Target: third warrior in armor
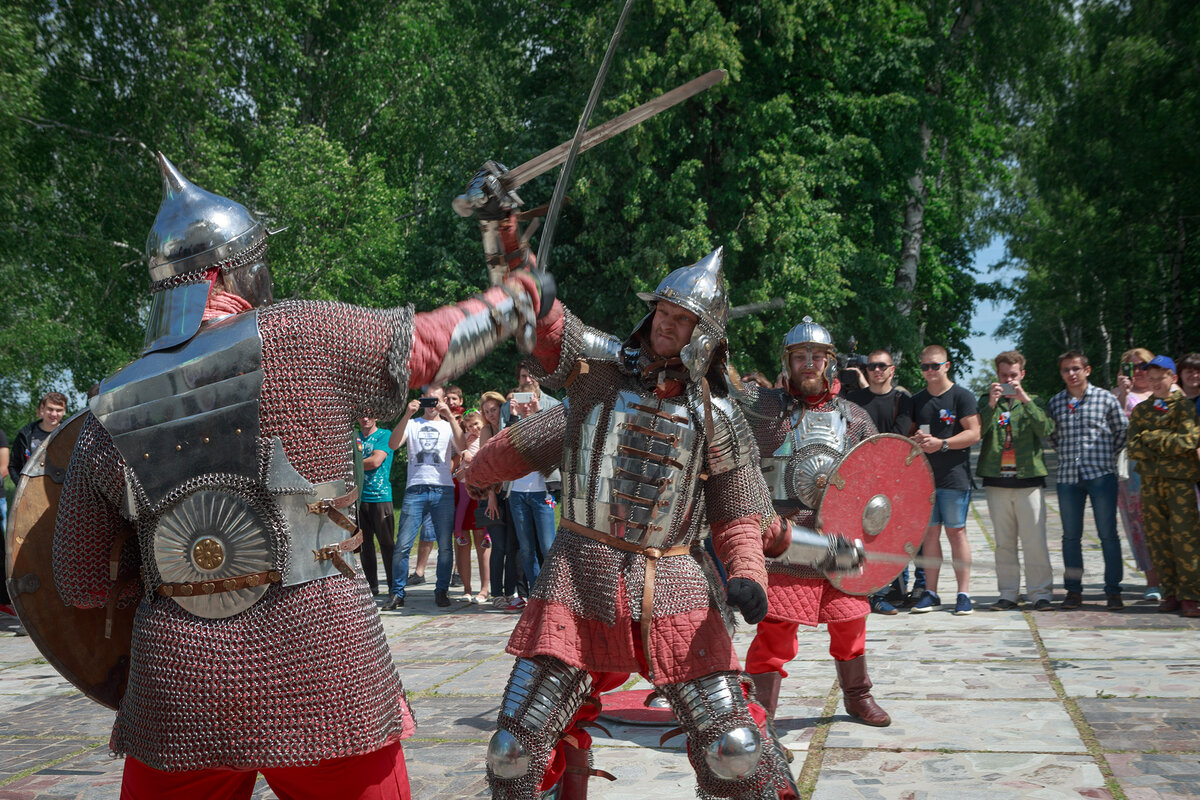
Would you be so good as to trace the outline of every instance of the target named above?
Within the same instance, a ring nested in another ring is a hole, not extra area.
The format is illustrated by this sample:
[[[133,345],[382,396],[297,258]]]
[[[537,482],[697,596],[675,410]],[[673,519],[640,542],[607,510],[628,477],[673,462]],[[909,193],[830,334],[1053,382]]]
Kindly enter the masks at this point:
[[[811,530],[823,489],[846,452],[877,431],[865,410],[839,397],[835,353],[831,336],[825,328],[806,317],[785,336],[782,359],[787,378],[783,389],[747,388],[748,394],[739,398],[762,456],[762,467],[778,515]],[[788,674],[782,668],[798,654],[797,626],[826,623],[847,714],[869,725],[888,726],[891,720],[871,696],[865,657],[865,631],[869,606],[865,597],[847,595],[831,585],[823,573],[810,567],[771,558],[767,559],[769,608],[747,653],[746,669],[755,685],[757,698],[773,717],[778,700],[781,679]],[[776,526],[766,535],[767,556],[780,556],[786,547],[785,529]]]
[[[504,430],[480,451],[466,473],[475,492],[534,470],[563,469],[562,524],[507,649],[517,658],[503,698],[497,728],[486,753],[493,798],[583,798],[590,769],[589,736],[580,723],[595,719],[599,694],[622,685],[633,671],[642,674],[658,689],[687,733],[689,758],[698,778],[698,796],[763,800],[796,796],[796,788],[775,739],[749,709],[728,627],[732,622],[725,595],[699,540],[707,526],[729,577],[727,600],[752,624],[767,611],[762,536],[774,515],[746,421],[729,396],[725,375],[727,306],[720,248],[697,263],[670,273],[653,293],[640,294],[651,310],[625,341],[586,326],[557,302],[539,325],[535,365],[546,387],[566,386],[567,402]],[[862,554],[844,543],[813,536],[812,562],[828,568],[854,568]]]

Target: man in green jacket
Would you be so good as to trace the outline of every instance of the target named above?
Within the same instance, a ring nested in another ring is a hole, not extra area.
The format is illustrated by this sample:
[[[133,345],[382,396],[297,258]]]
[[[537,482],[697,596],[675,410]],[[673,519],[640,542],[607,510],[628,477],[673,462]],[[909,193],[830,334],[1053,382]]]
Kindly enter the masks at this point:
[[[1151,360],[1146,371],[1152,395],[1134,408],[1130,418],[1128,453],[1142,478],[1142,504],[1143,526],[1151,559],[1159,574],[1163,595],[1157,611],[1167,613],[1178,611],[1183,617],[1200,617],[1200,519],[1195,498],[1195,486],[1200,477],[1197,449],[1200,445],[1200,427],[1194,405],[1182,392],[1170,390],[1176,379],[1175,363],[1168,357],[1160,355]]]
[[[982,434],[977,473],[982,479],[995,537],[997,582],[1000,599],[989,608],[996,611],[1017,609],[1020,584],[1019,545],[1024,554],[1026,595],[1038,612],[1051,610],[1053,578],[1046,538],[1045,468],[1041,438],[1053,432],[1054,424],[1041,400],[1026,393],[1022,386],[1025,360],[1021,352],[1007,351],[995,357],[996,380],[979,400]]]

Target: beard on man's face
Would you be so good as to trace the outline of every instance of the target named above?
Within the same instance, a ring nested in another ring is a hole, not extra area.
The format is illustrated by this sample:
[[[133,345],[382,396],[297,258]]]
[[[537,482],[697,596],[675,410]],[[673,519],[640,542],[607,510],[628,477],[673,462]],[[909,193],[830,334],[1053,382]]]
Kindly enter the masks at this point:
[[[813,395],[821,393],[825,387],[824,377],[819,374],[814,376],[806,378],[802,378],[796,384],[803,395]]]

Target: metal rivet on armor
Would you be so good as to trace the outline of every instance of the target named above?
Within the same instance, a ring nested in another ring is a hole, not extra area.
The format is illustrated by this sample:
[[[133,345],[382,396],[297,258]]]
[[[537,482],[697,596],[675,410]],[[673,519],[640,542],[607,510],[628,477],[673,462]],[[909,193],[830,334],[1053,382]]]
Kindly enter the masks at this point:
[[[179,587],[179,594],[183,596],[191,596],[192,592],[192,586],[184,584]]]
[[[165,584],[161,587],[162,591],[162,594],[167,597],[171,597],[174,593],[174,588],[170,585]]]
[[[210,443],[210,437],[205,436],[204,438],[203,436],[203,442],[207,444],[208,443]]]
[[[210,595],[214,593],[216,586],[211,583],[207,582],[202,585],[202,589],[204,593]]]
[[[247,585],[253,587],[258,586],[261,581],[261,577],[258,575],[250,575],[247,579]]]
[[[147,452],[148,453],[144,453],[143,456],[144,460],[148,460],[150,458],[150,454]]]
[[[224,581],[224,588],[228,591],[232,591],[237,589],[237,581],[233,579],[228,579]]]
[[[281,573],[277,571],[271,571],[269,574],[269,579],[273,582],[277,582],[281,581]]]
[[[175,448],[177,452],[182,450],[182,446],[181,444],[177,444]]]
[[[243,431],[242,430],[241,428],[236,428],[235,430],[235,434],[237,435],[241,435]]]

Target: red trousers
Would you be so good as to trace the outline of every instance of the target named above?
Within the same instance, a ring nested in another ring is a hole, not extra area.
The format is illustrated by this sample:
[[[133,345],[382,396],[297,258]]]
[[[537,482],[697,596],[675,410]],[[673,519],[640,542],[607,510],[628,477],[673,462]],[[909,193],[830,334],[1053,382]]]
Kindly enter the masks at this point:
[[[785,678],[788,674],[782,667],[796,657],[799,647],[797,636],[799,624],[768,616],[758,623],[756,635],[747,653],[745,671],[751,674],[778,672]],[[827,623],[830,639],[830,654],[836,661],[848,661],[865,654],[866,626],[866,616],[846,621]]]
[[[179,772],[166,772],[154,769],[131,757],[126,757],[122,781],[121,800],[192,800],[216,799],[245,800],[250,799],[259,770],[279,800],[319,799],[336,798],[340,800],[412,800],[401,742],[395,742],[369,754],[327,760],[311,766],[270,768],[250,770],[214,769]]]

